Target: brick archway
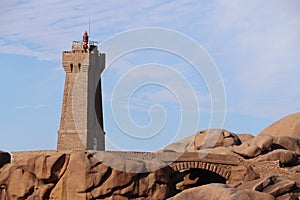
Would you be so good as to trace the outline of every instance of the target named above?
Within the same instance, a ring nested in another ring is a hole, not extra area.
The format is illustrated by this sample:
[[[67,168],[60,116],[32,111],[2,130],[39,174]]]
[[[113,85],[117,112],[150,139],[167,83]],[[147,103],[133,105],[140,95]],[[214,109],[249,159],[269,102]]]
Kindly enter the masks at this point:
[[[211,163],[198,161],[183,161],[179,162],[175,162],[170,165],[173,170],[175,171],[179,171],[191,169],[201,169],[216,173],[217,174],[223,177],[227,180],[229,179],[231,172],[231,166],[220,164]]]

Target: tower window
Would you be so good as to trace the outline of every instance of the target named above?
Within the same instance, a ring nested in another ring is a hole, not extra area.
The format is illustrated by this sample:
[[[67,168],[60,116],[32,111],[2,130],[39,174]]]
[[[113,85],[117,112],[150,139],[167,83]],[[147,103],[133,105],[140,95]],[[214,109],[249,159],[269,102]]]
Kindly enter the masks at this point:
[[[73,64],[70,64],[70,69],[72,73],[73,71]]]
[[[80,72],[81,68],[81,64],[79,62],[78,67],[78,72]]]

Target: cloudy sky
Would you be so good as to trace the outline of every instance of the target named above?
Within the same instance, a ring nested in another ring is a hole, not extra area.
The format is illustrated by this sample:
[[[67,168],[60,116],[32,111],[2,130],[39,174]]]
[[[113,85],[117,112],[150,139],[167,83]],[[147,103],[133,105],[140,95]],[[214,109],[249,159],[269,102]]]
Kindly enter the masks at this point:
[[[181,1],[145,1],[129,0],[117,1],[47,0],[43,1],[33,0],[2,0],[0,10],[0,21],[1,29],[0,40],[1,90],[0,109],[1,131],[0,150],[13,151],[43,149],[55,149],[60,117],[65,72],[61,68],[61,51],[70,49],[73,40],[80,40],[84,31],[89,29],[89,21],[91,22],[90,31],[91,39],[99,42],[99,48],[109,57],[112,49],[106,48],[107,44],[120,33],[148,27],[160,28],[172,31],[192,40],[202,47],[216,67],[225,90],[226,98],[226,110],[220,111],[226,113],[224,127],[232,132],[257,134],[272,122],[286,115],[300,110],[300,76],[300,2],[296,0],[238,1],[201,1],[197,0]],[[187,132],[175,138],[176,132],[181,126],[190,126],[183,119],[185,115],[191,121],[200,116],[196,129],[204,129],[208,127],[212,114],[212,102],[210,90],[206,80],[183,58],[170,52],[157,49],[140,49],[139,51],[131,52],[111,64],[102,74],[104,99],[105,127],[111,150],[115,146],[120,149],[131,150],[152,150],[160,148],[174,140],[193,134],[193,132]],[[124,73],[130,81],[130,76],[142,78],[152,84],[143,85],[133,92],[126,104],[118,98],[118,93],[113,93],[120,80],[124,80]],[[133,123],[141,132],[125,134],[121,123],[115,122],[112,102],[122,115],[124,109]],[[189,85],[198,103],[197,112],[191,107],[195,102],[188,98],[179,99],[180,95],[187,96],[186,84]],[[137,39],[131,37],[126,43],[135,43]],[[189,55],[197,57],[196,51],[191,51]],[[171,71],[155,70],[157,66]],[[188,83],[181,83],[177,75]],[[177,88],[178,94],[174,93],[172,87]],[[153,41],[159,40],[159,36],[154,36]],[[144,74],[138,69],[145,69]],[[158,84],[161,80],[168,80]],[[189,105],[185,107],[180,104]]]

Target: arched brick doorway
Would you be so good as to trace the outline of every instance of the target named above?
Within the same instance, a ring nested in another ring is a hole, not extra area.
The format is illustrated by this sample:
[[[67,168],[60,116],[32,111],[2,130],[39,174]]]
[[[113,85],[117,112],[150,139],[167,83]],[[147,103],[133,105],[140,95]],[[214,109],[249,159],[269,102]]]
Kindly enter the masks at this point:
[[[199,168],[192,168],[188,169],[179,171],[174,171],[171,175],[170,177],[169,188],[168,196],[171,197],[185,189],[199,186],[212,183],[226,183],[226,178],[214,172],[207,170]]]

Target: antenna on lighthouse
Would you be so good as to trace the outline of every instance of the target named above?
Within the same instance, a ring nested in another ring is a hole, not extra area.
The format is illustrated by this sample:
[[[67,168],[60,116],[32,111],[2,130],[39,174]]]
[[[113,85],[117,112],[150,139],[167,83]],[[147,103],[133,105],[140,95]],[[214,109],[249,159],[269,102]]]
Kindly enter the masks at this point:
[[[91,36],[90,27],[90,18],[89,20],[89,30],[88,28],[89,32],[88,32]]]

